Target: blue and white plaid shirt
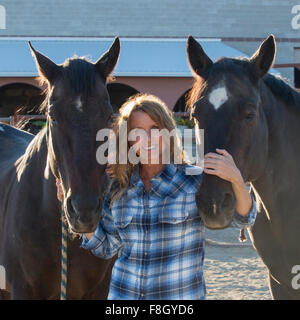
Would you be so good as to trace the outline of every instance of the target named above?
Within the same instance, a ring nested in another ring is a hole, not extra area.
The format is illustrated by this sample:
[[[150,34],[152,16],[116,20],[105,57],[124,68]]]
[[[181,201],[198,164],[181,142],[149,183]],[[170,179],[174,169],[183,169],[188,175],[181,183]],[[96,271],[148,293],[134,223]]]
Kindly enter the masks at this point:
[[[139,176],[138,167],[134,170],[131,180],[131,185],[119,199],[114,201],[110,209],[108,199],[103,202],[103,215],[94,236],[89,240],[84,236],[82,247],[91,250],[95,256],[108,259],[118,253],[118,257],[113,268],[108,299],[162,299],[173,300],[192,299],[197,300],[205,298],[206,289],[203,274],[204,244],[204,225],[198,213],[195,201],[195,193],[199,186],[202,175],[186,175],[185,170],[187,166],[168,164],[160,174],[151,180],[151,187],[148,195]],[[235,226],[246,227],[253,224],[257,213],[255,201],[252,197],[253,206],[247,216],[242,216],[235,212],[234,219]]]

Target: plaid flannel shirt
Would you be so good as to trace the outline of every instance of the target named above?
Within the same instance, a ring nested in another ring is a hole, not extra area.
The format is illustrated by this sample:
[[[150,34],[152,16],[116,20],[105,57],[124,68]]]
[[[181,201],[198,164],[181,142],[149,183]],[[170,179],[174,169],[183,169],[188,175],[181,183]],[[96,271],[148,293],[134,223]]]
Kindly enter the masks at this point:
[[[102,217],[93,237],[89,241],[84,235],[82,244],[83,248],[91,250],[94,255],[107,259],[118,253],[118,257],[113,267],[108,299],[162,299],[173,300],[192,299],[196,300],[205,299],[206,290],[203,273],[204,247],[204,224],[199,215],[195,201],[195,193],[199,186],[203,174],[193,175],[185,175],[185,169],[193,166],[168,164],[161,173],[151,180],[150,194],[146,193],[138,172],[138,165],[134,170],[129,187],[122,196],[109,207],[109,194],[103,205]],[[257,212],[255,201],[252,196],[252,207],[248,215],[242,216],[235,212],[234,217],[234,224],[238,227],[248,227],[254,223]]]

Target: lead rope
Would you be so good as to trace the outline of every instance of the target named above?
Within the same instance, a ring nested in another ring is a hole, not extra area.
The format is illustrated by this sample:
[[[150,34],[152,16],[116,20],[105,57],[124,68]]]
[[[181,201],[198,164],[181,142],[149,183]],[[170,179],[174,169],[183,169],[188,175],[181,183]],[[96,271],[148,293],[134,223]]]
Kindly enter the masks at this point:
[[[247,238],[245,234],[245,230],[243,227],[241,230],[240,228],[240,233],[239,240],[240,242],[244,242],[248,239]]]
[[[64,215],[64,211],[62,207],[61,210],[61,230],[62,234],[61,239],[61,274],[60,295],[60,300],[67,300],[67,293],[66,295],[67,287],[67,246],[68,230],[68,226]],[[46,123],[46,140],[47,150],[48,148],[48,128],[49,124],[48,122],[48,118],[47,116]]]
[[[66,290],[67,288],[67,248],[68,228],[67,223],[65,219],[64,212],[63,208],[61,211],[61,226],[62,232],[61,253],[61,277],[60,296],[60,300],[67,300]]]

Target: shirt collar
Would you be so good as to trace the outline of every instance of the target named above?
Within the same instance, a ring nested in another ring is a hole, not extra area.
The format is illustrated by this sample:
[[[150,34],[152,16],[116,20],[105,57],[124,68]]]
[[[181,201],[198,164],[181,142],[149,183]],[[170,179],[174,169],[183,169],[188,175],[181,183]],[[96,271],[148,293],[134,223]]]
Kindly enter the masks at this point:
[[[177,166],[171,163],[172,164],[167,164],[164,168],[158,175],[151,179],[150,186],[151,190],[155,195],[160,197],[164,197],[167,195],[173,196],[172,190],[176,187],[180,187],[171,183],[177,171]],[[131,183],[129,188],[129,192],[131,196],[137,196],[141,195],[144,189],[144,185],[140,177],[139,172],[139,167],[140,166],[136,165],[133,170],[131,178]]]

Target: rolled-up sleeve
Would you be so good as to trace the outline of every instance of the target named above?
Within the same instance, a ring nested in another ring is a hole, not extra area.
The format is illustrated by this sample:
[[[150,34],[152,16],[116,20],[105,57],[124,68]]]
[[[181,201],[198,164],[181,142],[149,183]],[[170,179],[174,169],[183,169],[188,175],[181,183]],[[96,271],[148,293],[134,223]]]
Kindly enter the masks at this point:
[[[247,184],[247,188],[250,194],[252,201],[252,205],[250,210],[248,214],[246,215],[241,215],[236,211],[235,210],[232,224],[233,227],[242,228],[246,228],[252,226],[255,222],[257,214],[257,205],[254,197],[251,193],[251,186]]]
[[[83,248],[91,251],[95,256],[103,258],[108,259],[114,256],[119,250],[122,245],[122,243],[116,227],[113,220],[112,213],[107,200],[105,200],[103,204],[102,212],[102,216],[95,232],[94,236],[89,240],[83,234],[83,240],[81,246]]]

